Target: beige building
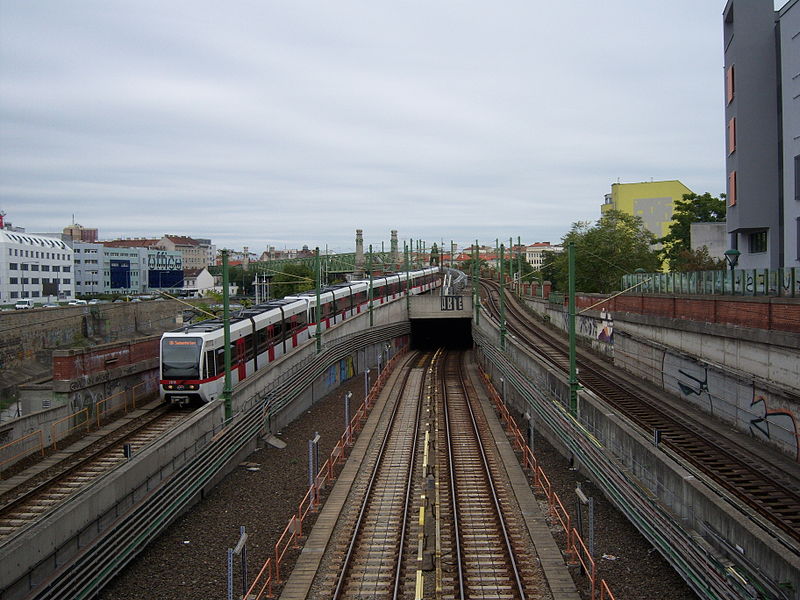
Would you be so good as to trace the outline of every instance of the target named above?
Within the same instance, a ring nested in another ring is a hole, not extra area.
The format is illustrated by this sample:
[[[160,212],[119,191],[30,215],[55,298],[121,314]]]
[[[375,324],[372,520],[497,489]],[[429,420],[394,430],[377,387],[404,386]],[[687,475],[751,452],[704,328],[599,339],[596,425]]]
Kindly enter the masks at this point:
[[[525,250],[526,262],[532,266],[534,270],[540,270],[544,264],[545,256],[545,252],[558,253],[563,252],[563,247],[559,245],[554,245],[549,242],[539,242],[526,246]]]
[[[188,236],[166,235],[155,244],[156,248],[164,250],[181,252],[184,269],[190,270],[195,269],[202,269],[209,266],[208,257],[209,257],[208,246]]]

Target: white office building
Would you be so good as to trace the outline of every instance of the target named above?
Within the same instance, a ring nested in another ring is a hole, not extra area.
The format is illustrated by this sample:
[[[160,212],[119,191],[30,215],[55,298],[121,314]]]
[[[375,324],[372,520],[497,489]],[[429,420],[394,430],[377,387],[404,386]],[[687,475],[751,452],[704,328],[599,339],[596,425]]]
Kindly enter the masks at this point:
[[[73,243],[75,254],[75,288],[77,294],[90,296],[104,294],[134,295],[144,293],[163,291],[174,295],[183,288],[183,279],[182,254],[178,251],[168,251],[139,247],[130,247],[106,246],[102,243],[77,242]]]
[[[73,250],[61,239],[26,233],[21,229],[5,228],[0,230],[0,304],[10,304],[21,299],[30,299],[36,304],[43,304],[74,298]]]

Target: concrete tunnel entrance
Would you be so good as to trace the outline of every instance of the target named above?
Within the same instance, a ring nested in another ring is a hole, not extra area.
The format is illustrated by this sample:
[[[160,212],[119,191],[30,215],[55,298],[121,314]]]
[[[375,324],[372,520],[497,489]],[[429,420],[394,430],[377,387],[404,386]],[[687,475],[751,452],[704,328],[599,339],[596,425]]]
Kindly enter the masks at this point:
[[[468,318],[460,319],[449,318],[445,319],[411,319],[411,348],[417,350],[434,350],[441,347],[456,350],[464,350],[472,348],[473,342],[471,332],[472,320]]]

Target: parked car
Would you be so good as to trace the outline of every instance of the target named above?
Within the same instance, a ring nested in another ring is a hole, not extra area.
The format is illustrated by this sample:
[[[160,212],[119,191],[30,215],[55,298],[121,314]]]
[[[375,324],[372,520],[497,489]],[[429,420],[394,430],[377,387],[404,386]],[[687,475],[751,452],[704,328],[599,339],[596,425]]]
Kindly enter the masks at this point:
[[[86,305],[88,304],[86,300],[82,300],[76,299],[68,302],[68,306],[81,306]]]
[[[50,303],[43,305],[42,308],[57,308],[60,306],[57,304]]]
[[[23,299],[25,300],[20,300],[16,301],[14,308],[18,310],[29,309],[35,308],[32,300]]]

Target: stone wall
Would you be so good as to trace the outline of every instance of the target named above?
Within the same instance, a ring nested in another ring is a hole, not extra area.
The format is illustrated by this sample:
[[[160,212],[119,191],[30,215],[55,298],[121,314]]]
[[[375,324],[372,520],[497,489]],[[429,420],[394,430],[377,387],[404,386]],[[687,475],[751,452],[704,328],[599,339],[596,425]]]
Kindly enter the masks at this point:
[[[16,400],[19,385],[45,378],[49,372],[52,352],[59,348],[82,347],[157,334],[178,327],[182,321],[182,305],[176,301],[151,301],[152,302],[117,303],[8,312],[0,312],[0,399]]]

